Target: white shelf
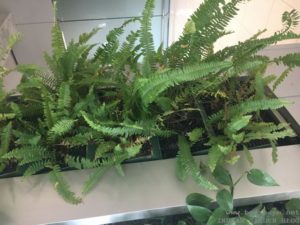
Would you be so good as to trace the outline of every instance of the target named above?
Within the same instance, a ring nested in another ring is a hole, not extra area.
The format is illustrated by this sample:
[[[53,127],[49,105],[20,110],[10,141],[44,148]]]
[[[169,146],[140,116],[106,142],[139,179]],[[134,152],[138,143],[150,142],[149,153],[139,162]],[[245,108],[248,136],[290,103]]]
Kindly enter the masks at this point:
[[[2,225],[25,225],[58,223],[62,225],[70,224],[83,225],[98,224],[132,218],[138,218],[150,212],[159,212],[178,207],[184,210],[185,198],[191,192],[201,192],[214,197],[214,193],[206,191],[198,187],[190,180],[184,183],[179,182],[175,176],[175,159],[147,162],[124,165],[126,176],[121,178],[114,170],[109,171],[94,190],[84,199],[84,203],[76,206],[65,203],[57,194],[48,180],[46,175],[37,175],[25,180],[21,178],[0,179],[0,191],[1,195],[0,208],[0,220]],[[281,186],[277,187],[260,187],[252,185],[244,179],[236,190],[237,204],[251,204],[260,201],[284,200],[293,197],[300,197],[300,180],[296,171],[300,171],[300,145],[279,147],[279,162],[274,165],[271,159],[271,149],[262,149],[253,151],[255,166],[267,172],[274,177]],[[74,190],[80,190],[81,184],[88,176],[90,170],[63,172]],[[247,160],[243,156],[236,167],[230,168],[235,180],[242,171],[249,169]],[[205,161],[207,156],[195,157]],[[124,215],[121,219],[119,214]],[[70,221],[65,223],[60,221]]]

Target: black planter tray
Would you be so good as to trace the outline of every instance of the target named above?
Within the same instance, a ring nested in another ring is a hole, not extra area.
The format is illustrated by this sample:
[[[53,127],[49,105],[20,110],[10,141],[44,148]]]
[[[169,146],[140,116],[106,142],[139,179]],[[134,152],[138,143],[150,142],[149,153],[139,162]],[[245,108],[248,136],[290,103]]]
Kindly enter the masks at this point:
[[[273,122],[276,124],[283,122],[289,124],[290,128],[296,133],[296,137],[290,138],[292,137],[287,137],[283,139],[278,140],[277,145],[280,146],[286,146],[291,145],[300,144],[300,126],[297,122],[285,107],[275,110],[266,110],[261,113],[264,122]],[[160,148],[162,152],[161,154],[163,159],[172,158],[176,157],[178,150],[177,141],[177,137],[175,136],[166,139],[161,137],[159,140],[160,144]],[[208,148],[204,145],[208,140],[204,139],[201,143],[199,142],[194,144],[191,149],[193,155],[203,155],[208,154]],[[258,140],[250,142],[246,146],[251,150],[255,149],[271,147],[270,141],[265,140]],[[266,95],[273,98],[277,98],[275,94],[271,90],[270,88],[266,87],[265,90]],[[238,150],[242,150],[242,147],[239,147]]]

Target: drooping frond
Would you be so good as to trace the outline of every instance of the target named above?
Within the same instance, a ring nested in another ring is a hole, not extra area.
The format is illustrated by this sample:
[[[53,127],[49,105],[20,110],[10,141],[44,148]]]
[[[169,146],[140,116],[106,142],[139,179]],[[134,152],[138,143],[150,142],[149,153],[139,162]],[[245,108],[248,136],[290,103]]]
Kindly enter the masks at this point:
[[[46,168],[48,164],[50,164],[51,161],[49,160],[40,160],[42,161],[37,161],[30,164],[28,168],[27,168],[23,174],[24,177],[27,177],[33,175]]]
[[[200,171],[195,161],[192,156],[189,144],[185,138],[181,136],[180,135],[178,141],[179,153],[177,157],[178,162],[176,162],[180,164],[179,170],[180,169],[185,171],[180,172],[183,173],[190,175],[196,183],[200,186],[210,190],[215,190],[218,188],[217,187],[201,175]]]
[[[67,202],[73,204],[78,204],[82,202],[82,199],[76,196],[75,193],[70,190],[70,186],[69,185],[65,180],[62,175],[60,171],[60,169],[58,165],[56,165],[52,167],[52,171],[49,174],[50,179],[53,184],[55,189],[62,198]]]
[[[97,168],[90,174],[88,178],[84,183],[82,190],[82,194],[85,195],[89,193],[97,184],[104,174],[106,172],[107,168],[105,167],[101,167]]]

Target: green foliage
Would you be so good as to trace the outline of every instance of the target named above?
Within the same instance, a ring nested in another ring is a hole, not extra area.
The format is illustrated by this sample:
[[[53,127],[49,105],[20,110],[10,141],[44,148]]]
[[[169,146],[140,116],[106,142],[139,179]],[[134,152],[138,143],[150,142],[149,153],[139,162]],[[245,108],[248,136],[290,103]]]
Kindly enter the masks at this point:
[[[233,197],[230,192],[225,189],[218,191],[216,198],[219,206],[224,210],[228,212],[229,212],[233,210]]]
[[[12,159],[14,158],[18,160],[20,166],[21,165],[27,164],[32,162],[36,162],[42,159],[47,159],[51,157],[51,154],[44,148],[40,146],[25,146],[23,147],[18,149],[14,149],[2,156],[2,158],[7,159]]]
[[[70,187],[63,177],[59,169],[59,165],[58,167],[57,165],[52,167],[52,170],[49,174],[50,179],[53,184],[55,189],[62,198],[67,202],[73,204],[78,204],[82,202],[81,198],[77,197],[74,192],[70,191]]]
[[[74,125],[76,121],[77,120],[63,119],[54,124],[54,125],[50,130],[50,134],[53,135],[57,136],[61,136],[68,132],[70,132]]]
[[[209,181],[203,176],[199,170],[193,157],[192,156],[189,144],[185,138],[181,136],[179,136],[178,143],[179,149],[179,153],[177,157],[177,160],[180,165],[180,169],[184,171],[181,172],[184,173],[192,177],[194,180],[198,185],[210,190],[217,190],[216,186]]]
[[[247,173],[247,177],[250,182],[256,185],[263,186],[278,186],[278,185],[274,179],[268,174],[267,173],[262,171],[258,169],[252,169]]]
[[[212,73],[216,73],[223,69],[229,68],[232,64],[229,62],[215,62],[213,63],[206,63],[199,65],[191,66],[178,70],[168,71],[164,73],[158,73],[153,75],[148,79],[140,79],[137,85],[137,90],[145,106],[147,106],[151,103],[163,92],[167,89],[176,85],[178,85],[184,82],[193,81],[204,77]]]
[[[151,31],[151,22],[153,14],[154,6],[154,0],[148,0],[146,3],[145,8],[142,14],[141,24],[140,37],[140,42],[141,44],[144,57],[144,61],[142,71],[143,75],[147,77],[151,74],[153,65],[154,65],[154,53],[155,55],[153,37]]]
[[[251,166],[254,160],[247,147],[249,143],[263,139],[271,143],[273,149],[272,156],[274,162],[278,161],[276,144],[279,139],[296,135],[286,123],[263,122],[261,111],[276,110],[287,105],[286,101],[268,97],[264,86],[271,85],[276,89],[294,68],[300,66],[298,53],[292,53],[273,59],[258,54],[259,50],[283,40],[299,39],[300,35],[293,32],[293,28],[298,24],[299,16],[295,9],[282,15],[283,29],[266,38],[259,37],[264,31],[260,31],[247,40],[214,52],[214,45],[219,38],[230,34],[226,27],[238,12],[238,6],[245,0],[205,0],[193,14],[187,23],[181,38],[165,49],[163,44],[156,50],[151,31],[151,23],[154,7],[154,0],[147,0],[141,17],[129,20],[109,32],[104,43],[98,46],[88,43],[100,29],[96,28],[79,36],[78,41],[65,42],[59,23],[55,22],[52,31],[52,55],[45,54],[45,60],[48,66],[47,71],[34,65],[19,65],[14,69],[0,68],[0,155],[1,169],[16,164],[15,171],[25,171],[22,175],[27,176],[43,171],[50,171],[49,175],[58,193],[69,203],[77,204],[82,201],[70,189],[61,172],[66,165],[76,169],[92,169],[89,177],[82,187],[83,196],[91,191],[108,170],[112,168],[124,176],[121,165],[125,160],[135,157],[142,150],[142,145],[153,137],[159,137],[163,139],[167,137],[178,138],[178,146],[179,150],[176,163],[176,172],[179,179],[184,180],[190,175],[199,186],[217,192],[217,201],[221,207],[212,212],[208,207],[210,200],[194,194],[188,199],[189,209],[196,220],[201,223],[216,224],[216,220],[224,215],[224,210],[232,210],[232,201],[235,187],[241,178],[234,183],[230,174],[225,168],[226,164],[235,164],[239,159],[238,149],[242,146]],[[16,91],[20,95],[14,103],[9,100],[13,93],[6,93],[3,88],[3,77],[15,69],[24,75]],[[266,186],[277,184],[266,173],[253,169],[247,172],[248,179],[253,183]],[[208,160],[198,166],[192,155],[191,146],[197,148],[198,143],[208,149]],[[273,63],[284,65],[285,70],[277,79],[275,75],[265,75],[267,67]],[[15,36],[9,40],[8,49],[0,49],[1,60],[19,38]],[[122,44],[125,28],[132,23],[141,27],[129,33]],[[242,223],[251,224],[252,220],[244,217]],[[229,221],[235,224],[241,223],[234,218]],[[231,190],[226,192],[223,185]],[[95,47],[95,55],[90,54]]]

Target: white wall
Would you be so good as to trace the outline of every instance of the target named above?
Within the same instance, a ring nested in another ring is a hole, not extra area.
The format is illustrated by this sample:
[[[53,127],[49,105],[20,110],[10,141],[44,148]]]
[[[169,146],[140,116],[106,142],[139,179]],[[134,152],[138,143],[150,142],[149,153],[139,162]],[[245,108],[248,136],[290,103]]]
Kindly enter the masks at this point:
[[[300,0],[252,0],[241,5],[239,13],[228,27],[228,31],[235,31],[235,33],[227,36],[219,40],[215,47],[219,49],[229,45],[233,45],[239,41],[245,40],[255,34],[259,30],[266,28],[269,30],[260,37],[268,36],[281,29],[282,28],[281,21],[281,16],[284,11],[289,11],[294,8],[298,9],[300,11]],[[170,34],[169,41],[173,42],[178,39],[178,38],[182,32],[184,25],[186,21],[203,0],[171,0]],[[290,40],[282,43],[296,43],[300,41]],[[295,31],[300,33],[300,24]]]

